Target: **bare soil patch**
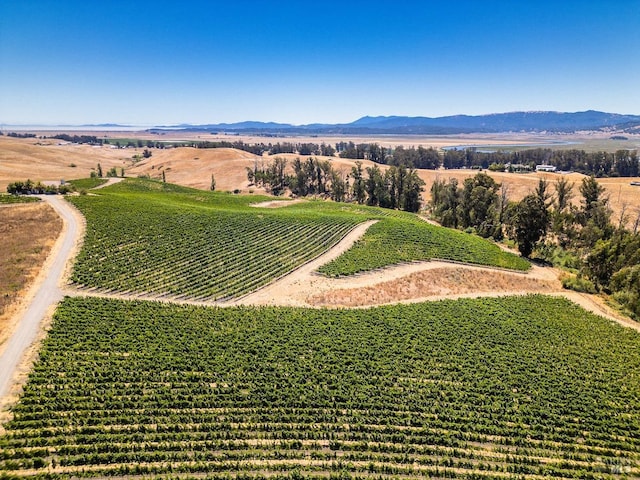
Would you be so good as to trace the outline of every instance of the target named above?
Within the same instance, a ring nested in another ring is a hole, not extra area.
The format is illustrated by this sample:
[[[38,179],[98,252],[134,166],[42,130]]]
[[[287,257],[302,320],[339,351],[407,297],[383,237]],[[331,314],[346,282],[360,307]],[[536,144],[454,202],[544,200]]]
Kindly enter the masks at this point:
[[[473,293],[477,294],[498,292],[529,293],[548,293],[562,288],[558,281],[548,280],[500,271],[494,271],[450,265],[412,273],[395,280],[385,281],[367,287],[340,289],[310,296],[307,301],[314,306],[327,306],[354,307],[414,301],[431,297],[455,296]]]
[[[302,199],[295,199],[293,200],[278,200],[268,201],[252,204],[251,205],[252,207],[261,208],[279,208],[303,202],[305,201]]]
[[[50,252],[52,247],[62,231],[63,221],[49,205],[42,203],[3,206],[0,211],[2,219],[0,223],[0,270],[0,337],[0,344],[5,341],[12,330],[14,313],[18,310],[20,302],[34,282]]]

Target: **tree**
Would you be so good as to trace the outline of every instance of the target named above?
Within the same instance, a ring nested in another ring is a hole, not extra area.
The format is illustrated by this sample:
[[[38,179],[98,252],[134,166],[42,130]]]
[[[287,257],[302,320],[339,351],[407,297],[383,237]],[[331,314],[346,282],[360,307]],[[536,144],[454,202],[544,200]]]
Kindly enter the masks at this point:
[[[551,206],[552,200],[552,194],[548,191],[549,187],[548,183],[544,178],[540,178],[537,186],[534,192],[535,194],[541,201],[545,205],[545,209],[547,209]]]
[[[381,198],[386,194],[386,190],[385,186],[384,177],[380,169],[377,165],[365,168],[368,176],[366,183],[367,205],[374,206],[379,206],[381,202]]]
[[[610,237],[613,233],[613,229],[610,222],[611,216],[611,211],[608,205],[608,198],[605,194],[605,189],[597,181],[593,176],[582,179],[583,180],[579,190],[583,198],[581,210],[577,214],[577,218],[582,228],[580,232],[580,239],[584,247],[588,248],[592,248],[599,239],[605,239]]]
[[[331,181],[331,196],[332,200],[339,202],[344,202],[346,197],[347,189],[347,185],[343,175],[332,168],[330,175]]]
[[[213,173],[211,174],[210,191],[215,191],[216,186],[216,182]]]
[[[555,190],[556,202],[555,207],[556,211],[561,212],[565,210],[569,206],[572,196],[572,192],[574,184],[569,182],[566,178],[560,177],[557,181],[555,185]]]
[[[543,202],[539,196],[535,194],[529,194],[516,204],[510,216],[510,223],[518,245],[518,249],[522,256],[526,257],[530,256],[537,242],[545,235],[549,221],[548,212]]]
[[[152,156],[152,152],[150,150],[146,149],[144,149],[142,154],[145,159],[148,158],[150,158]]]
[[[404,189],[402,193],[402,209],[406,211],[415,213],[419,211],[421,206],[421,194],[423,190],[424,182],[418,175],[416,169],[412,168],[407,172],[404,184]]]
[[[365,200],[366,196],[366,185],[363,176],[362,162],[357,161],[355,166],[352,169],[353,184],[352,185],[352,195],[358,204],[363,204]]]
[[[485,237],[493,235],[496,229],[502,227],[497,224],[498,199],[497,190],[501,187],[490,176],[484,173],[479,173],[473,177],[465,179],[463,186],[459,211],[460,225],[464,228],[471,227],[475,228],[478,234]]]
[[[166,177],[164,169],[162,172],[162,182],[165,183],[166,183]]]

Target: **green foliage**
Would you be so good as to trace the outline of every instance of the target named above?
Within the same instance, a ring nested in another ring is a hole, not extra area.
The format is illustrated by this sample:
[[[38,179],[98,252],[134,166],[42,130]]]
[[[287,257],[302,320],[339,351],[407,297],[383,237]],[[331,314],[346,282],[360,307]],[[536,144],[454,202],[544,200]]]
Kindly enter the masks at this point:
[[[640,263],[632,266],[622,268],[612,276],[610,286],[614,292],[614,299],[620,303],[624,308],[628,310],[635,319],[640,319]]]
[[[25,181],[17,181],[7,184],[7,193],[14,195],[22,195],[45,194],[68,194],[72,189],[69,185],[65,184],[59,185],[46,185],[40,182],[34,182],[29,179]]]
[[[484,474],[525,477],[584,478],[585,469],[598,478],[619,478],[611,473],[628,471],[628,478],[637,476],[640,447],[640,335],[584,311],[564,299],[537,296],[450,301],[359,310],[317,310],[286,308],[213,308],[68,297],[60,306],[27,385],[0,442],[0,467],[9,478],[48,473],[49,465],[58,465],[61,478],[81,476],[174,478],[179,475],[246,478],[258,472],[269,478],[374,476],[484,478]]]
[[[366,197],[366,186],[363,174],[362,163],[363,162],[357,161],[354,167],[352,167],[351,174],[352,181],[351,192],[352,198],[359,204],[364,204]]]
[[[107,183],[107,179],[92,177],[93,178],[88,178],[72,180],[68,181],[76,190],[85,189],[92,189],[104,184]]]
[[[497,212],[498,198],[497,192],[500,186],[494,179],[485,173],[479,173],[473,177],[465,179],[461,194],[461,201],[458,209],[459,211],[460,224],[463,228],[470,227],[475,228],[478,234],[484,237],[488,237],[493,235],[497,226],[497,220],[496,216]]]
[[[16,195],[0,194],[0,204],[5,204],[28,203],[32,203],[41,201],[41,199],[37,197],[32,197],[20,195]]]
[[[514,233],[514,237],[518,244],[518,250],[525,258],[530,256],[536,244],[546,233],[549,222],[549,215],[544,203],[543,196],[531,194],[526,196],[519,202],[514,207],[511,211],[509,222]]]
[[[455,230],[431,225],[424,221],[407,216],[398,218],[389,218],[372,225],[363,237],[348,251],[335,260],[320,268],[319,272],[332,276],[349,275],[398,263],[436,259],[443,259],[520,270],[526,270],[530,268],[529,262],[510,253],[502,251],[497,245],[476,236]]]
[[[448,227],[457,228],[459,223],[459,209],[461,198],[461,193],[458,187],[458,180],[452,177],[446,184],[444,180],[436,179],[432,185],[431,190],[432,201],[431,202],[433,215],[441,225]]]
[[[442,180],[436,180],[432,186],[431,191],[432,200],[431,205],[434,217],[444,225],[466,229],[471,228],[480,235],[484,237],[502,238],[502,225],[500,221],[500,203],[497,192],[500,187],[487,173],[479,173],[473,177],[465,179],[462,189],[458,189],[458,181],[451,178],[447,184]]]
[[[583,293],[593,294],[597,293],[597,289],[593,282],[586,278],[582,276],[577,275],[568,275],[561,279],[563,288]]]
[[[346,212],[326,216],[312,210],[264,209],[258,210],[249,206],[250,202],[261,201],[255,197],[238,197],[223,193],[200,191],[159,182],[128,179],[118,184],[101,190],[99,195],[71,198],[87,219],[86,238],[71,279],[79,285],[118,291],[146,292],[155,295],[184,295],[205,300],[239,296],[265,284],[325,251],[339,240],[362,219]]]
[[[372,219],[379,220],[351,250],[321,270],[328,275],[346,275],[404,262],[440,258],[524,270],[530,267],[528,263],[482,239],[426,223],[411,214],[378,208],[319,201],[310,201],[279,209],[255,209],[249,204],[273,197],[240,196],[196,190],[165,183],[140,179],[127,180],[100,190],[93,196],[75,197],[71,200],[87,217],[86,238],[71,279],[80,286],[111,290],[208,299],[235,297],[256,289],[328,249],[357,224]]]

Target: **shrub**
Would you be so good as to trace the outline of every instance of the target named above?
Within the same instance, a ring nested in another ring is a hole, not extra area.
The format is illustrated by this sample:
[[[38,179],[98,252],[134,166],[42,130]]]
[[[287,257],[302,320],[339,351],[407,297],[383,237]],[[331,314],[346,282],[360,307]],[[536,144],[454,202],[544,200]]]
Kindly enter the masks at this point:
[[[598,292],[593,282],[583,277],[579,276],[572,276],[566,276],[560,280],[562,281],[563,288],[583,293],[588,293],[593,294]]]

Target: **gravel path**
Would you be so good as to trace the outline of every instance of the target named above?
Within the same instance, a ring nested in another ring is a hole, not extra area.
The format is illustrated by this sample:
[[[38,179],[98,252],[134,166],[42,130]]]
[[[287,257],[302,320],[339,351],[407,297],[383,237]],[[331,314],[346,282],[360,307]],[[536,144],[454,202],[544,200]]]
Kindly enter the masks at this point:
[[[77,243],[81,227],[72,206],[59,196],[42,196],[43,200],[50,204],[63,219],[64,224],[62,233],[53,248],[50,257],[44,267],[45,273],[34,285],[27,294],[31,301],[16,324],[16,328],[11,336],[4,344],[0,357],[0,399],[9,394],[19,365],[23,362],[25,355],[38,337],[43,319],[47,317],[47,312],[64,297],[60,285],[67,263],[72,257],[72,253]]]

